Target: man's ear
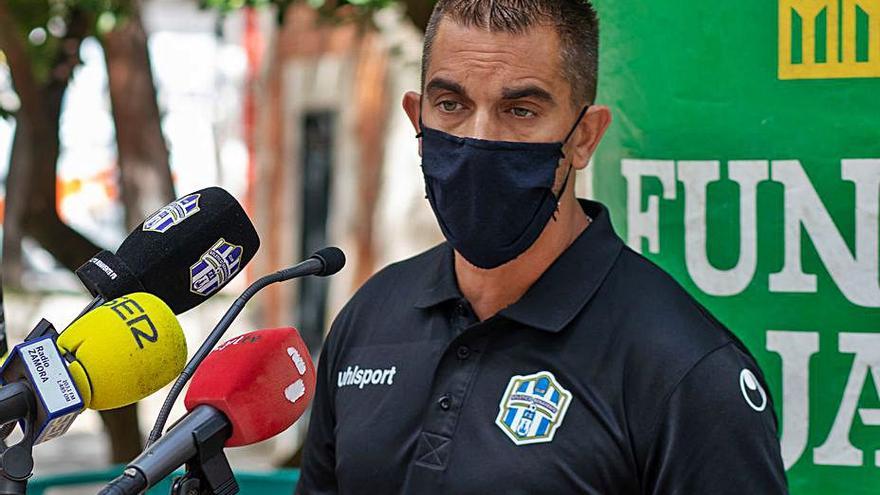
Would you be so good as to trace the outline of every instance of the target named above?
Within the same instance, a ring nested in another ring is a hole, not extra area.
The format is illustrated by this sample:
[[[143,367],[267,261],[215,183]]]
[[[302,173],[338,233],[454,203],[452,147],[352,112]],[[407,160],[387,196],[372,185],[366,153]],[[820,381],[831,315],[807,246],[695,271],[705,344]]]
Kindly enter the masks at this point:
[[[402,105],[404,110],[411,122],[416,134],[421,133],[420,123],[421,107],[421,94],[411,91],[405,94],[403,98]],[[419,141],[419,154],[422,155],[421,138]]]
[[[612,121],[612,115],[610,110],[607,106],[601,105],[596,105],[590,107],[586,114],[580,122],[576,131],[572,136],[572,153],[573,165],[576,170],[580,170],[585,169],[596,150],[600,142]]]

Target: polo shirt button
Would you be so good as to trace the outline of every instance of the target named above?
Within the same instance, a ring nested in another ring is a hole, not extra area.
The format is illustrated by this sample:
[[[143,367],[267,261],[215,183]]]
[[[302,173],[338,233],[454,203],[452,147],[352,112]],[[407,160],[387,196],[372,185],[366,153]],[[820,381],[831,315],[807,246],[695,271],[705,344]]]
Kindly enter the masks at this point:
[[[461,360],[465,360],[469,357],[471,352],[469,348],[469,347],[463,345],[457,348],[457,357]]]
[[[449,396],[445,395],[438,400],[438,404],[441,409],[445,411],[450,409],[451,405],[451,400]]]

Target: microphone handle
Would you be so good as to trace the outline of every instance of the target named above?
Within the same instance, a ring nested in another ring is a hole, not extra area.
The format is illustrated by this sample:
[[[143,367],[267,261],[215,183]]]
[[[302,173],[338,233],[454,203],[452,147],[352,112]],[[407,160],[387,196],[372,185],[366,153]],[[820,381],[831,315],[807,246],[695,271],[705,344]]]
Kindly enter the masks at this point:
[[[146,488],[146,481],[140,473],[133,469],[126,469],[123,474],[119,476],[106,485],[97,495],[119,495],[132,494],[136,495],[142,493]]]
[[[150,445],[136,459],[129,463],[122,475],[112,480],[98,495],[136,495],[155,485],[182,465],[194,458],[198,453],[199,447],[195,440],[202,437],[204,431],[211,432],[225,430],[225,438],[231,437],[231,423],[219,410],[207,405],[200,405],[188,413],[165,434],[160,441]]]

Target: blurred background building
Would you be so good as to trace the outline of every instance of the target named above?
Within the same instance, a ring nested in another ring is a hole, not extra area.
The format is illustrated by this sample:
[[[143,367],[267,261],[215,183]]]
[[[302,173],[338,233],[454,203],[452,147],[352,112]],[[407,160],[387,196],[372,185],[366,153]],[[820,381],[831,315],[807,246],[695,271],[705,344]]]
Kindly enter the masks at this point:
[[[266,2],[251,9],[242,2],[201,2],[185,0],[151,0],[129,3],[143,27],[170,174],[176,196],[216,184],[228,190],[245,206],[261,237],[262,246],[253,263],[218,296],[181,317],[191,351],[198,346],[234,298],[255,277],[286,267],[326,245],[337,245],[347,253],[346,270],[329,279],[311,279],[273,286],[259,295],[229,332],[229,336],[259,328],[294,326],[300,329],[316,354],[334,316],[367,278],[389,263],[404,259],[443,241],[425,197],[415,132],[400,106],[403,92],[419,88],[422,36],[426,13],[400,3],[386,2],[369,9],[301,2]],[[59,111],[55,209],[60,219],[100,248],[113,250],[151,209],[131,213],[126,194],[121,146],[126,133],[138,135],[140,122],[120,114],[110,75],[118,64],[109,57],[132,57],[112,39],[134,17],[111,9],[95,14],[94,31],[82,37]],[[74,318],[89,298],[68,265],[85,262],[86,258],[62,261],[26,232],[21,238],[20,260],[4,259],[4,304],[10,344],[17,344],[41,317],[62,325]],[[38,473],[67,472],[104,466],[123,453],[112,450],[98,414],[87,410],[67,435],[35,450]],[[0,43],[0,106],[8,111],[0,121],[0,174],[5,198],[16,196],[16,183],[10,172],[17,126],[15,113],[23,111],[23,97],[16,93],[9,60]],[[70,35],[70,10],[60,9],[61,2],[42,2],[47,14],[35,16],[19,2],[10,2],[0,13],[27,27],[27,43],[38,48]],[[284,436],[230,454],[235,466],[262,470],[293,461],[301,438],[304,420]],[[164,396],[161,392],[142,402],[138,411],[142,435],[149,430]],[[152,181],[146,176],[139,194],[150,195]],[[582,195],[589,193],[589,176],[579,181]],[[155,209],[166,201],[152,201]],[[132,64],[120,70],[138,70]]]
[[[362,282],[381,266],[419,252],[442,240],[423,195],[415,135],[398,106],[403,90],[418,88],[422,35],[398,6],[371,14],[320,12],[308,4],[251,8],[206,5],[184,0],[153,0],[137,5],[145,32],[169,168],[177,196],[216,184],[228,190],[243,204],[256,225],[262,241],[261,250],[246,272],[214,299],[180,317],[193,351],[239,292],[256,277],[290,265],[325,245],[340,245],[349,257],[346,269],[336,277],[275,286],[259,295],[229,332],[229,336],[259,328],[295,326],[301,330],[316,354],[331,319]],[[101,248],[114,250],[129,232],[121,180],[119,153],[106,56],[107,37],[84,36],[59,115],[56,206],[59,218]],[[72,271],[29,235],[23,235],[19,267],[4,272],[6,322],[12,346],[43,316],[59,325],[71,320],[88,300]],[[113,456],[98,414],[87,410],[66,436],[36,450],[38,473],[68,472],[107,465]],[[290,460],[298,447],[301,425],[289,434],[232,455],[235,465],[264,470]],[[13,197],[15,184],[8,180],[17,122],[13,114],[0,121],[0,176]],[[0,55],[0,104],[11,112],[21,110],[22,102],[16,91],[4,51]],[[164,393],[143,401],[139,410],[142,434],[150,428]],[[112,31],[114,23],[126,22],[122,15],[101,13],[96,25]],[[29,44],[47,43],[48,28],[35,27],[28,34]]]
[[[42,316],[61,326],[74,318],[88,298],[72,271],[100,248],[115,249],[131,228],[170,199],[213,184],[226,188],[244,205],[259,231],[263,246],[252,264],[221,295],[180,317],[193,350],[248,281],[298,261],[323,245],[339,245],[349,257],[346,269],[337,276],[275,286],[256,297],[228,334],[292,324],[301,330],[316,353],[333,317],[371,273],[442,241],[425,196],[415,133],[400,108],[402,94],[419,86],[422,32],[434,2],[427,0],[0,0],[0,209],[3,215],[2,300],[10,343],[16,344]],[[599,102],[610,106],[616,119],[595,156],[595,195],[608,206],[615,226],[631,247],[665,269],[743,341],[764,371],[780,422],[782,453],[793,494],[877,493],[880,462],[880,198],[880,2],[876,0],[747,0],[723,3],[594,0],[602,20]],[[66,436],[36,449],[38,473],[79,471],[133,458],[165,394],[159,393],[139,406],[105,414],[85,413]],[[236,467],[259,469],[296,464],[303,421],[279,438],[230,453]],[[579,197],[593,197],[593,176],[578,179]]]

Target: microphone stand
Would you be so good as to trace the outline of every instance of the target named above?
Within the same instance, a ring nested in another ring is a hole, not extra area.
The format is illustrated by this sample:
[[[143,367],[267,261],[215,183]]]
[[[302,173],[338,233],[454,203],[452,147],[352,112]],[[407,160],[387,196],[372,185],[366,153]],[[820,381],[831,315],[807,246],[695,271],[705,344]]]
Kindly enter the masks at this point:
[[[7,447],[5,440],[0,440],[0,495],[25,495],[27,490],[27,483],[32,474],[34,465],[33,456],[33,438],[32,419],[29,417],[23,421],[24,438],[18,443]]]
[[[215,419],[203,425],[192,433],[196,445],[197,453],[186,464],[186,473],[182,476],[175,478],[170,493],[174,495],[236,495],[240,490],[223,448],[226,441],[231,434],[230,424],[217,415]]]

